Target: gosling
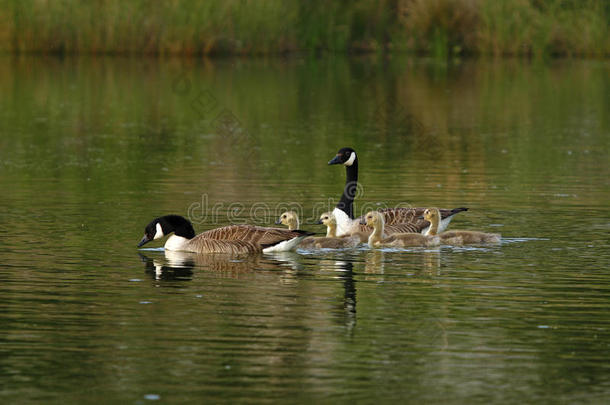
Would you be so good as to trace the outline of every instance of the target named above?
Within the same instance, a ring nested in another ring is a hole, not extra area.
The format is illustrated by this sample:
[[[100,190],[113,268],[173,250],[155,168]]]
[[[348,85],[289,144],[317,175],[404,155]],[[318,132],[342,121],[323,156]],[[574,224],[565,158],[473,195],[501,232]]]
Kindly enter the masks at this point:
[[[383,214],[377,211],[371,211],[366,214],[364,218],[365,223],[373,228],[373,231],[368,239],[368,244],[371,248],[380,247],[422,247],[437,246],[441,243],[437,236],[429,236],[418,233],[396,233],[384,238],[384,232],[385,222]]]
[[[440,214],[438,208],[429,208],[424,211],[424,219],[430,222],[430,226],[426,234],[429,236],[438,236],[443,244],[454,245],[478,244],[495,243],[500,243],[501,239],[501,234],[486,233],[477,231],[457,230],[446,231],[437,235],[438,227],[440,220]]]
[[[321,215],[318,224],[324,224],[327,228],[326,237],[307,237],[301,241],[298,247],[304,249],[333,249],[352,248],[361,243],[361,237],[358,235],[352,236],[336,237],[336,231],[337,225],[336,220],[332,212],[328,212]],[[288,230],[293,230],[298,229],[300,222],[297,214],[292,211],[288,211],[281,214],[275,224],[282,224],[288,226]]]

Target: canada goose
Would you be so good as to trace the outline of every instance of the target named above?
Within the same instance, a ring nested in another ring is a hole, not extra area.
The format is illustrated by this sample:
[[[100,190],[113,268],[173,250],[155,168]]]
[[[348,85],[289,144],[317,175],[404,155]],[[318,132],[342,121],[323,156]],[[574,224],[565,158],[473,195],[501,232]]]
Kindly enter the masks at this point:
[[[219,253],[242,254],[248,253],[285,251],[294,249],[303,238],[312,234],[304,231],[260,227],[248,225],[234,225],[213,229],[202,233],[196,236],[191,223],[185,218],[178,215],[168,215],[155,219],[146,226],[144,236],[137,246],[140,247],[152,240],[161,238],[173,232],[164,245],[166,250],[174,250],[198,253]]]
[[[427,236],[420,233],[397,233],[384,238],[385,217],[380,211],[370,211],[364,216],[363,220],[368,225],[373,227],[373,233],[369,236],[368,243],[371,248],[378,247],[396,247],[419,246],[435,246],[439,245],[439,238],[435,236]]]
[[[440,215],[438,208],[429,208],[424,211],[424,218],[431,223],[430,228],[426,234],[431,236],[438,235],[442,243],[453,245],[475,244],[486,243],[499,243],[501,240],[501,235],[476,231],[453,230],[440,233],[437,233]]]
[[[300,248],[309,249],[331,248],[329,249],[351,248],[357,246],[361,241],[361,236],[357,235],[352,236],[336,237],[336,222],[331,212],[328,212],[321,215],[318,224],[323,224],[327,226],[327,232],[326,237],[308,237],[302,240],[298,246]],[[275,224],[282,224],[288,226],[288,230],[296,229],[299,225],[298,215],[292,211],[288,211],[281,214]]]
[[[328,162],[329,165],[342,164],[346,167],[346,181],[343,193],[339,202],[333,212],[336,218],[338,227],[338,235],[341,236],[354,232],[363,218],[362,216],[354,220],[353,209],[353,202],[356,194],[358,182],[358,160],[355,150],[349,147],[346,147],[339,150],[336,156]],[[384,215],[385,225],[404,224],[410,227],[410,232],[424,232],[428,229],[430,224],[426,221],[420,218],[423,214],[425,208],[407,208],[397,207],[384,209],[377,211]],[[457,213],[468,210],[468,208],[456,208],[452,209],[441,209],[440,211],[442,218],[440,222],[440,231],[445,230],[449,224],[453,216]]]

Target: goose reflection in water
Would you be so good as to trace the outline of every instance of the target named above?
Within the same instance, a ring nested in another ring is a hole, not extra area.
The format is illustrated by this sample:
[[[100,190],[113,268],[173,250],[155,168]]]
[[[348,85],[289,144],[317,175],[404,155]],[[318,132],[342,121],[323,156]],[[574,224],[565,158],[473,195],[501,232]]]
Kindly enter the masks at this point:
[[[268,270],[282,270],[289,279],[296,272],[303,266],[296,261],[299,255],[289,252],[259,255],[202,254],[187,252],[164,250],[162,255],[149,257],[139,252],[139,254],[146,267],[146,273],[150,274],[156,280],[175,280],[186,281],[191,280],[195,268],[205,271],[211,271],[224,278],[238,278],[242,275],[255,271]]]
[[[342,281],[343,292],[343,296],[341,300],[333,314],[337,314],[334,318],[338,323],[344,325],[350,334],[356,324],[356,307],[357,303],[356,290],[356,283],[354,279],[354,274],[353,269],[354,265],[351,260],[322,259],[318,261],[318,265],[321,270],[334,273],[334,278]]]
[[[424,275],[440,275],[441,267],[441,250],[437,247],[423,249],[419,248],[413,248],[412,251],[404,249],[372,249],[366,252],[364,259],[364,273],[368,276],[364,279],[373,279],[378,280],[378,276],[384,274],[386,265],[390,265],[390,268],[395,268],[396,263],[404,264],[404,268],[415,274]]]
[[[154,280],[179,281],[188,281],[192,279],[194,265],[193,261],[185,260],[178,264],[172,264],[169,260],[161,258],[151,258],[139,252],[140,259],[145,263],[145,272],[150,275]]]
[[[354,327],[356,324],[356,288],[353,276],[353,262],[337,262],[337,266],[342,269],[342,273],[337,277],[343,281],[344,295],[343,307],[344,311],[344,322],[349,332],[352,332]]]

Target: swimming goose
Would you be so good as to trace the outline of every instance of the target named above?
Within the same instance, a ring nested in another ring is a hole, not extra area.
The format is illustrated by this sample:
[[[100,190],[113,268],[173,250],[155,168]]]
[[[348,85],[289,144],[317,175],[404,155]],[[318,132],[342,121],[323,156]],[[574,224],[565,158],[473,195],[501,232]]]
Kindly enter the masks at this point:
[[[299,228],[300,224],[299,218],[297,213],[293,211],[286,211],[280,215],[279,219],[274,223],[278,224],[282,224],[287,226],[289,230],[294,230]],[[326,212],[321,215],[319,221],[316,223],[326,225],[327,229],[326,237],[336,237],[336,226],[337,228],[336,220],[332,212]],[[367,240],[369,235],[373,229],[363,224],[360,228]]]
[[[303,238],[312,234],[304,231],[262,227],[247,225],[234,225],[213,229],[202,233],[196,236],[191,223],[184,217],[177,215],[168,215],[155,219],[146,226],[144,236],[137,246],[140,247],[153,240],[170,235],[164,246],[166,250],[173,250],[200,253],[221,253],[240,254],[262,252],[288,251],[294,249]]]
[[[399,233],[384,237],[385,218],[382,212],[376,211],[370,211],[364,216],[363,221],[369,226],[373,227],[373,233],[369,236],[368,243],[371,248],[378,247],[401,247],[430,246],[438,246],[440,241],[437,236],[427,236],[420,233]]]
[[[424,211],[424,218],[431,223],[430,228],[426,234],[431,236],[438,235],[442,243],[453,245],[475,244],[486,243],[499,243],[501,240],[501,235],[476,231],[453,230],[440,233],[437,233],[440,216],[439,210],[436,208],[429,208]]]
[[[360,243],[366,243],[373,229],[365,225],[361,226],[359,230],[351,233],[351,234],[338,237],[337,234],[337,224],[336,219],[332,211],[330,211],[322,214],[318,223],[324,224],[327,228],[327,237],[337,238],[344,239],[348,240],[349,239],[353,241],[356,240]]]
[[[297,212],[292,211],[286,211],[281,214],[279,219],[274,223],[278,225],[282,224],[287,226],[289,230],[294,230],[299,229],[300,223]]]
[[[361,236],[359,235],[339,237],[336,237],[336,222],[332,213],[328,212],[321,215],[318,224],[323,224],[327,226],[327,232],[326,237],[308,237],[302,240],[298,246],[300,248],[309,249],[332,248],[330,249],[351,248],[357,246],[361,241]],[[288,226],[288,230],[298,229],[299,223],[298,215],[292,211],[288,211],[281,214],[280,218],[276,222],[276,224],[282,224]]]
[[[339,150],[336,156],[328,162],[329,165],[342,164],[346,167],[346,181],[343,193],[339,202],[333,212],[336,218],[339,236],[350,234],[358,230],[360,222],[363,221],[363,216],[354,220],[353,209],[353,202],[356,194],[358,182],[358,159],[355,150],[348,147]],[[386,225],[403,224],[409,225],[409,232],[426,232],[430,226],[429,222],[420,218],[423,214],[425,208],[406,208],[398,207],[379,210],[379,212],[383,214]],[[440,212],[442,218],[439,225],[440,232],[446,229],[454,215],[469,208],[455,208],[453,209],[441,209]]]
[[[336,219],[332,211],[322,214],[320,222],[327,226],[327,237],[337,237],[337,224]],[[354,231],[347,235],[341,236],[343,239],[352,236],[359,238],[361,243],[367,243],[370,235],[373,231],[372,227],[365,224],[358,223],[359,227]],[[387,237],[394,234],[412,232],[412,226],[409,224],[395,224],[393,225],[388,225],[384,226],[383,237]]]

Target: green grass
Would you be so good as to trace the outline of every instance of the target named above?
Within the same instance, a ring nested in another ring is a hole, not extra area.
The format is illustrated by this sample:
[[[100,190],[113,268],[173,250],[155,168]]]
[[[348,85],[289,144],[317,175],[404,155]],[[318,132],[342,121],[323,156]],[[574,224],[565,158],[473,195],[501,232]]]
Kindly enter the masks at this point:
[[[232,54],[264,54],[290,52],[352,52],[405,51],[444,57],[460,54],[610,56],[610,1],[604,0],[313,0],[301,2],[280,0],[211,0],[198,2],[179,0],[0,0],[0,50],[6,52],[154,54],[202,55],[223,53]]]

